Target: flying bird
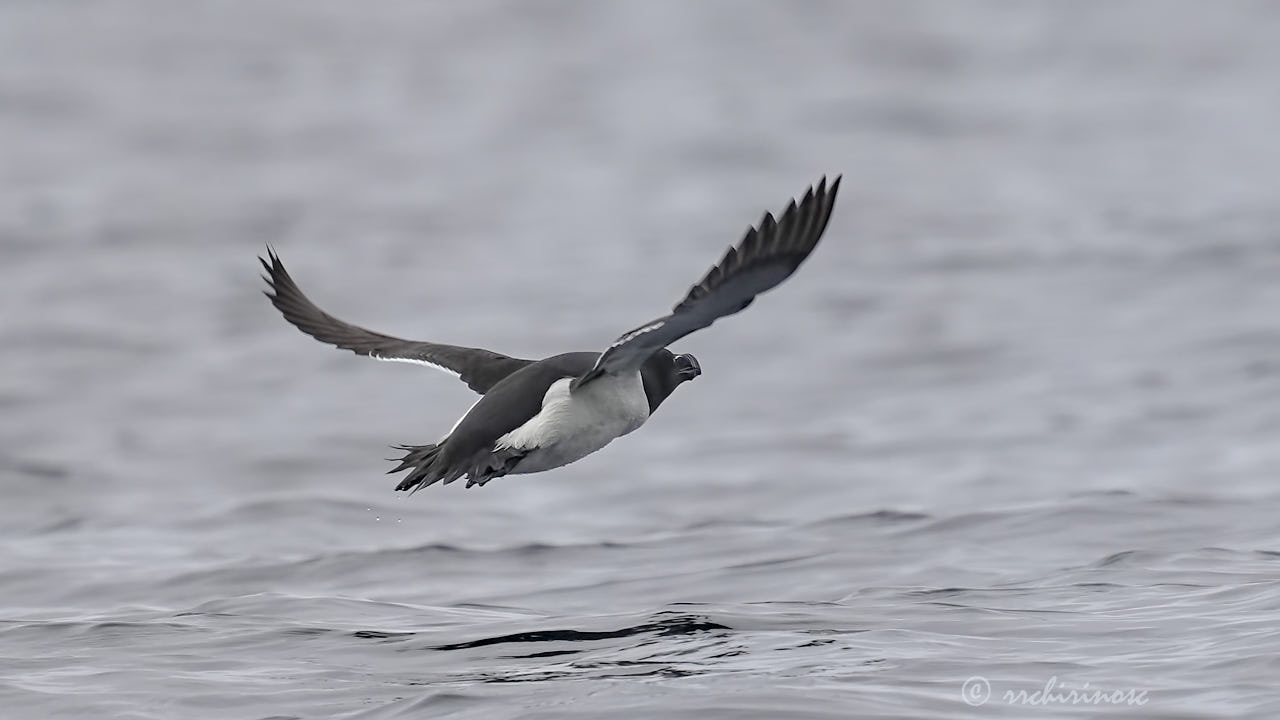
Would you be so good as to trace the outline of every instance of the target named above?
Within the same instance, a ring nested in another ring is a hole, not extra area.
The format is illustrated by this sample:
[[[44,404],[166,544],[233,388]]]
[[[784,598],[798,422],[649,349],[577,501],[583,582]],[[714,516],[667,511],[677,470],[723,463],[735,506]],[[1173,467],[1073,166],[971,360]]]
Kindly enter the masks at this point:
[[[757,295],[776,286],[792,274],[816,247],[830,219],[841,177],[828,184],[825,177],[798,202],[792,200],[778,219],[768,213],[695,284],[670,313],[623,333],[602,352],[571,352],[536,360],[514,358],[488,350],[396,338],[349,324],[322,311],[303,294],[271,247],[266,259],[260,257],[269,289],[265,294],[289,323],[318,340],[374,359],[422,364],[453,374],[481,396],[437,444],[393,446],[404,453],[390,473],[410,471],[395,490],[413,492],[441,481],[446,485],[466,475],[468,488],[505,475],[546,471],[577,461],[641,426],[678,386],[701,375],[700,363],[690,354],[673,354],[668,345],[750,305]]]

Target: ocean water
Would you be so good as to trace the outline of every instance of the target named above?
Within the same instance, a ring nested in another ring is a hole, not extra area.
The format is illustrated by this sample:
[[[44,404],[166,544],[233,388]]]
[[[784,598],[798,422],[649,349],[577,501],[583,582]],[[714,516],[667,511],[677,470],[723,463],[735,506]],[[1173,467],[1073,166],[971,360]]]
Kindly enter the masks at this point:
[[[403,2],[10,2],[0,5],[0,718],[1048,718],[1275,718],[1280,709],[1280,6],[1266,2]],[[840,200],[824,243],[794,278],[743,313],[678,343],[704,367],[639,431],[571,467],[467,490],[458,485],[394,494],[387,445],[438,438],[474,399],[462,384],[425,368],[369,361],[313,342],[284,323],[262,296],[255,256],[275,246],[303,288],[331,313],[382,331],[534,357],[603,347],[620,332],[666,311],[743,230],[824,174],[845,173]]]

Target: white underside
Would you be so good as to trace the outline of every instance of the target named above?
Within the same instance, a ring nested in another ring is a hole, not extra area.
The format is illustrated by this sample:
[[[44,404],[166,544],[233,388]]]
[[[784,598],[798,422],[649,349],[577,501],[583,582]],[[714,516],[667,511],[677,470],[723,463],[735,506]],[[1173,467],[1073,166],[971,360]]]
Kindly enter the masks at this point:
[[[604,375],[570,393],[571,377],[554,382],[545,394],[541,411],[523,425],[498,439],[495,449],[508,448],[533,449],[516,467],[513,473],[532,473],[559,467],[580,459],[604,447],[614,439],[637,429],[649,418],[648,402],[639,372],[633,372],[620,375]]]

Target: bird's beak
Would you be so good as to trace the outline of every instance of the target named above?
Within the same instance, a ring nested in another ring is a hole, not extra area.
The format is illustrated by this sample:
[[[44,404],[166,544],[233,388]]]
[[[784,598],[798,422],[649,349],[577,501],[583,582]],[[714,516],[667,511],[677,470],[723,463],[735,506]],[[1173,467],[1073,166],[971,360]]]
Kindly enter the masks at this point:
[[[675,357],[674,361],[677,374],[683,381],[691,380],[697,377],[701,374],[701,369],[699,364],[695,358],[689,354],[683,354]]]

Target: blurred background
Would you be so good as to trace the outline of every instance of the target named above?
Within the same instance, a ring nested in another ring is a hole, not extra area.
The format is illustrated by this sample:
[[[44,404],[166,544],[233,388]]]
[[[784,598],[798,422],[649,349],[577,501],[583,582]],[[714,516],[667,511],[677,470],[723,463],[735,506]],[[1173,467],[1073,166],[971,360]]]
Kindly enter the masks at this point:
[[[5,717],[818,717],[1023,716],[1001,693],[1059,684],[1149,691],[1149,704],[1108,709],[1137,717],[1274,717],[1280,586],[1280,141],[1280,6],[1269,2],[525,2],[6,2],[0,5],[0,694]],[[319,344],[288,326],[262,296],[256,256],[273,245],[303,289],[327,312],[383,332],[533,357],[605,347],[618,333],[666,311],[745,228],[826,174],[845,177],[827,237],[795,278],[742,313],[678,343],[704,367],[640,430],[581,462],[550,473],[396,495],[387,445],[436,440],[475,399],[461,382],[415,366],[372,362]],[[989,703],[960,695],[969,676],[989,679]],[[1036,715],[1079,714],[1080,708],[1044,706]]]

